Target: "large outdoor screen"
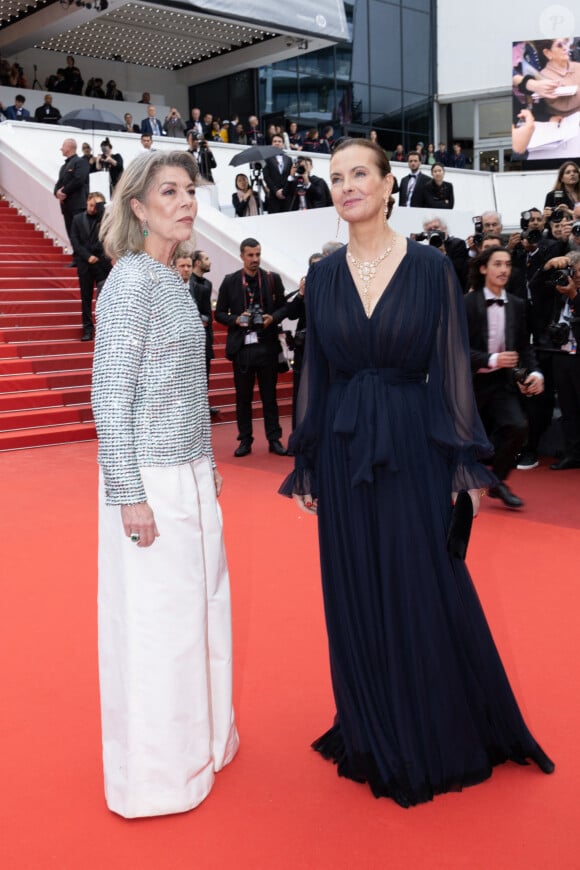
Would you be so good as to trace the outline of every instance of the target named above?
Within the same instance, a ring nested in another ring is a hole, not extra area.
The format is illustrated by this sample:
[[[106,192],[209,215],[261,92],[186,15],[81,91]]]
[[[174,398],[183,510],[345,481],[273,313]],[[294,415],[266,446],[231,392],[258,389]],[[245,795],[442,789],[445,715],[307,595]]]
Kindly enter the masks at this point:
[[[349,39],[343,0],[293,0],[283,3],[274,3],[269,0],[246,0],[242,3],[237,0],[191,0],[191,6],[217,15],[221,14],[238,20],[242,19],[257,24],[266,29],[270,27],[275,30],[293,31],[308,36],[344,41]]]
[[[576,160],[580,158],[580,37],[563,36],[558,38],[540,39],[516,42],[512,46],[512,89],[513,99],[512,144],[513,157],[531,160],[567,159]]]

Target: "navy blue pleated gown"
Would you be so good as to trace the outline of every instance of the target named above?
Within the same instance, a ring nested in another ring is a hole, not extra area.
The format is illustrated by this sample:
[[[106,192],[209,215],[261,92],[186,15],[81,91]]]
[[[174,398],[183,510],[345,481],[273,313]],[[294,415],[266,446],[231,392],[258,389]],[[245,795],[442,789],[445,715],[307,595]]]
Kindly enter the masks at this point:
[[[406,254],[369,318],[346,265],[346,248],[312,266],[307,279],[307,341],[298,406],[298,425],[289,443],[296,457],[295,470],[280,488],[283,494],[310,492],[317,497],[321,568],[336,714],[334,725],[313,746],[337,763],[339,774],[368,783],[376,796],[389,796],[404,807],[428,800],[438,793],[458,789],[489,777],[493,765],[512,759],[520,764],[531,758],[547,773],[554,767],[528,731],[513,695],[465,564],[448,556],[446,541],[453,491],[484,486],[491,481],[487,469],[477,461],[491,452],[473,397],[463,299],[447,259],[438,251],[409,242]]]

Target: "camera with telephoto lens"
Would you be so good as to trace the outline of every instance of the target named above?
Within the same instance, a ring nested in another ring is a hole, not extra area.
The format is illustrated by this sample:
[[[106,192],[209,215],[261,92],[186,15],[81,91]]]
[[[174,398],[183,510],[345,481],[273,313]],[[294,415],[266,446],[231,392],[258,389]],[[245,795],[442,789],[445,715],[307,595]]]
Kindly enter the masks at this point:
[[[532,216],[530,211],[525,211],[521,213],[520,226],[522,231],[521,238],[526,240],[531,244],[538,244],[542,237],[542,231],[536,228],[529,230],[529,223]]]
[[[418,242],[426,241],[428,240],[429,244],[438,248],[442,247],[445,241],[445,233],[441,230],[437,229],[427,232],[422,232],[414,235],[414,240]]]
[[[576,237],[580,237],[580,220],[576,220],[572,225],[571,230],[572,235]]]
[[[569,340],[570,326],[568,322],[556,322],[554,321],[548,325],[547,330],[548,338],[553,348],[561,348]]]
[[[474,226],[474,232],[473,236],[474,244],[479,247],[483,243],[484,233],[482,216],[475,216],[472,218]]]
[[[574,276],[574,268],[570,266],[563,269],[551,269],[546,271],[544,278],[545,284],[554,288],[567,286],[569,282]]]
[[[303,161],[298,158],[295,162],[295,176],[299,177],[303,177],[307,171],[307,167]]]
[[[248,311],[241,314],[239,318],[239,325],[245,328],[248,328],[252,327],[256,329],[262,329],[264,325],[263,312],[259,304],[255,303],[248,307]]]

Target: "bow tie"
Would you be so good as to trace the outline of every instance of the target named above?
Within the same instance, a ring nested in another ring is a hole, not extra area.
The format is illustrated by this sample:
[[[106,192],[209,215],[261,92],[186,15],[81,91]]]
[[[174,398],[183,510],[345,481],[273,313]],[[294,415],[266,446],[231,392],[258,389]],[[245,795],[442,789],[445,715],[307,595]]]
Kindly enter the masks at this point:
[[[505,305],[505,300],[501,298],[497,298],[495,299],[486,299],[486,306],[489,307],[495,304],[501,306]]]

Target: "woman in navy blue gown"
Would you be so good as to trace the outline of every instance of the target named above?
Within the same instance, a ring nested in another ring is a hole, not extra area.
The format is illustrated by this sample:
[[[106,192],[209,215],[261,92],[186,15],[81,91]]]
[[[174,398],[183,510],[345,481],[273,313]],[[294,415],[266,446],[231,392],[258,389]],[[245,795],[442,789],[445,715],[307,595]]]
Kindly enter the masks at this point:
[[[405,807],[486,779],[495,765],[510,759],[524,765],[530,758],[547,774],[555,768],[524,724],[464,562],[448,555],[446,544],[452,491],[469,490],[477,513],[481,487],[492,482],[488,470],[477,461],[491,453],[473,398],[463,300],[450,263],[439,251],[406,240],[388,227],[393,179],[385,152],[371,141],[345,140],[334,151],[330,167],[332,197],[340,217],[349,223],[349,245],[310,268],[306,293],[308,332],[298,405],[298,424],[290,443],[297,464],[280,491],[293,496],[304,511],[318,514],[321,567],[332,679],[337,712],[333,727],[312,745],[338,765],[338,774],[369,784],[375,796],[390,796]]]

